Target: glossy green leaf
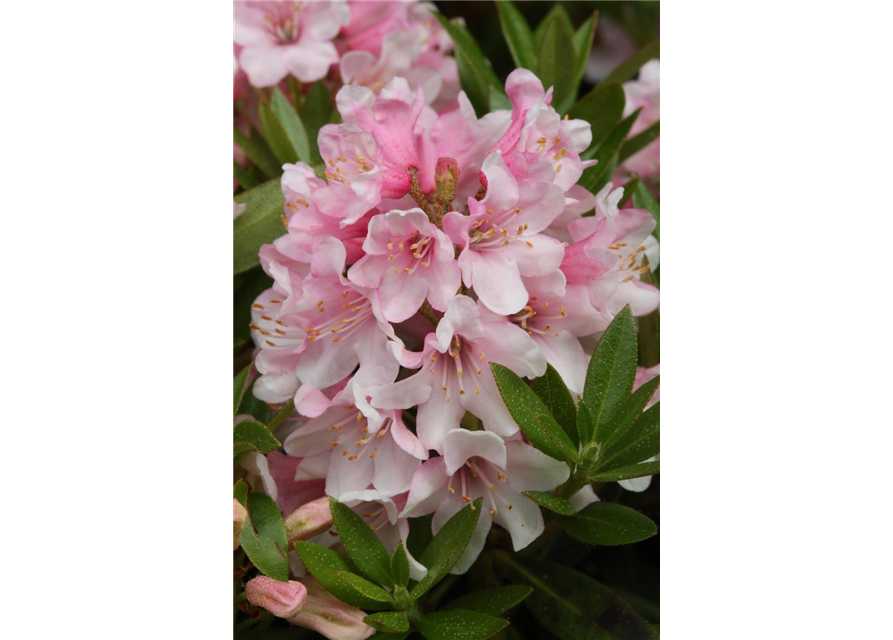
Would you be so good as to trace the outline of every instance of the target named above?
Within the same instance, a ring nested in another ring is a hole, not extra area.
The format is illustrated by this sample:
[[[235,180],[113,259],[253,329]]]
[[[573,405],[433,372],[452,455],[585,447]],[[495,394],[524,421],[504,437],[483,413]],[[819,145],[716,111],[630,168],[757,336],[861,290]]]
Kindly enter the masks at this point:
[[[402,541],[400,541],[391,557],[390,566],[390,570],[394,580],[395,585],[406,587],[408,584],[410,576],[410,564]]]
[[[309,163],[311,162],[311,144],[304,124],[292,105],[287,100],[278,87],[273,88],[271,104],[272,111],[280,125],[289,147],[296,159]]]
[[[460,597],[450,602],[440,610],[459,609],[469,611],[474,611],[490,615],[497,616],[517,605],[532,593],[532,588],[526,585],[511,585],[507,586],[476,591]]]
[[[568,13],[564,6],[560,3],[555,3],[543,19],[538,25],[534,31],[534,39],[538,48],[542,41],[547,27],[550,21],[553,17],[558,16],[567,26],[569,30],[573,31],[572,22]]]
[[[358,571],[355,565],[347,558],[332,550],[310,542],[299,541],[295,543],[295,548],[302,561],[312,576],[317,579],[324,588],[337,598],[353,606],[366,610],[378,610],[390,608],[390,606],[361,594],[344,579],[343,574]]]
[[[289,163],[297,162],[298,154],[289,139],[284,127],[277,117],[269,103],[262,100],[257,111],[263,135],[280,166]]]
[[[256,397],[253,391],[257,383],[256,379],[246,392],[239,410],[239,414],[246,414],[251,416],[258,421],[262,423],[270,422],[271,412],[270,406]]]
[[[516,67],[522,67],[537,73],[535,50],[536,46],[531,28],[526,20],[513,3],[508,0],[497,0],[496,3],[501,29]]]
[[[335,575],[343,579],[345,583],[359,595],[382,603],[391,603],[394,601],[386,590],[363,577],[354,573],[347,571],[337,571]]]
[[[569,119],[583,119],[591,124],[592,140],[590,147],[592,154],[583,154],[584,159],[591,159],[598,147],[615,127],[620,123],[625,105],[625,94],[619,82],[602,83],[579,100],[568,110]]]
[[[390,571],[390,557],[381,541],[372,529],[349,507],[330,498],[330,507],[335,526],[350,557],[363,574],[379,583],[392,588],[394,584]]]
[[[310,147],[311,165],[323,164],[318,145],[318,134],[320,129],[330,121],[334,107],[332,99],[323,79],[314,83],[307,95],[306,99],[300,110],[300,117],[305,128]]]
[[[598,12],[597,10],[574,32],[573,41],[576,57],[573,86],[578,87],[583,77],[587,62],[589,59],[598,20]]]
[[[375,629],[387,633],[404,633],[409,631],[410,627],[408,618],[406,613],[402,612],[389,611],[387,612],[380,612],[368,615],[363,619],[366,624]]]
[[[553,97],[552,106],[561,114],[565,113],[574,100],[574,77],[576,64],[573,40],[573,31],[568,22],[563,19],[560,15],[556,14],[548,21],[541,41],[538,48],[537,59],[538,74],[545,88],[553,87]]]
[[[239,480],[234,486],[234,499],[238,500],[242,506],[247,507],[247,500],[249,489],[248,484],[243,480]]]
[[[499,550],[497,557],[499,561],[511,571],[513,575],[535,588],[533,594],[524,601],[524,605],[543,627],[560,640],[657,640],[656,636],[647,622],[637,613],[635,609],[603,585],[580,572],[556,563],[522,557]]]
[[[551,415],[547,407],[524,381],[508,368],[496,363],[491,362],[491,367],[502,398],[515,421],[534,446],[555,459],[567,461],[580,462],[577,448],[562,428]]]
[[[639,179],[637,176],[633,176],[631,179],[622,185],[623,190],[624,188],[624,193],[617,205],[621,207],[632,198],[633,194],[639,183]]]
[[[254,171],[249,167],[242,167],[234,158],[233,163],[233,176],[238,181],[239,185],[242,189],[250,189],[259,184],[259,182],[256,171]]]
[[[660,43],[658,38],[638,51],[612,71],[609,74],[602,82],[609,82],[614,81],[623,82],[633,77],[645,63],[654,58],[658,58],[660,54]]]
[[[294,409],[294,399],[290,399],[277,413],[269,422],[267,426],[270,431],[273,432],[290,416]]]
[[[233,417],[237,414],[243,398],[248,387],[248,378],[253,365],[253,363],[245,367],[234,379],[234,404]]]
[[[592,478],[592,482],[616,482],[616,481],[656,475],[660,473],[660,462],[659,460],[610,469],[612,470],[596,473]]]
[[[584,387],[584,400],[593,420],[595,441],[599,441],[600,425],[609,422],[631,392],[635,377],[637,361],[637,345],[635,324],[629,304],[618,314],[601,337],[589,364]]]
[[[449,20],[439,12],[434,14],[453,40],[462,89],[465,91],[478,116],[482,117],[489,112],[491,86],[498,91],[503,91],[503,84],[496,75],[481,51],[474,39],[465,27]]]
[[[596,471],[601,472],[615,469],[637,463],[660,453],[660,424],[659,409],[659,402],[642,414],[623,435],[609,446],[600,451],[596,465]]]
[[[660,124],[659,121],[624,142],[619,153],[619,161],[622,162],[637,153],[656,140],[660,134]]]
[[[659,201],[653,195],[645,184],[640,181],[635,190],[632,197],[634,206],[649,211],[654,217],[657,224],[653,234],[659,241],[660,235],[660,208]]]
[[[558,514],[567,516],[575,514],[573,506],[566,500],[551,493],[536,491],[525,491],[521,492],[540,506]]]
[[[437,534],[433,538],[419,560],[428,570],[427,575],[411,590],[411,597],[416,600],[442,579],[456,563],[466,547],[470,539],[479,518],[483,498],[478,498],[474,503],[463,508],[447,521]]]
[[[647,539],[657,533],[657,527],[651,519],[635,510],[619,504],[603,502],[594,502],[575,515],[564,519],[562,525],[567,533],[586,543],[606,546],[628,544]]]
[[[269,178],[275,178],[282,174],[281,165],[265,142],[252,130],[250,137],[241,132],[238,128],[234,127],[233,135],[235,144],[241,148],[249,159]]]
[[[605,138],[596,149],[592,157],[598,160],[598,164],[584,170],[579,183],[592,192],[597,193],[610,179],[613,174],[619,159],[619,150],[641,110],[639,109],[619,123]]]
[[[533,380],[532,389],[543,402],[557,422],[562,428],[575,446],[579,443],[579,438],[576,425],[577,418],[575,405],[571,394],[560,375],[551,365],[547,365],[546,373],[542,376]]]
[[[446,610],[422,616],[418,623],[418,630],[426,640],[485,640],[492,637],[504,629],[509,624],[506,620],[474,611],[454,610]]]
[[[247,509],[249,515],[240,537],[240,544],[250,560],[262,573],[278,581],[287,582],[289,574],[289,566],[286,554],[287,544],[286,535],[282,515],[275,503],[270,497],[260,493],[253,493],[249,496]]]
[[[591,442],[594,434],[594,427],[592,415],[584,400],[580,400],[577,410],[577,428],[581,443],[586,443]]]
[[[246,204],[246,209],[233,223],[233,242],[234,274],[241,274],[260,264],[258,252],[262,245],[271,242],[285,233],[282,221],[284,202],[279,179],[274,179],[234,197],[234,201]]]
[[[259,452],[265,454],[276,450],[282,445],[273,435],[265,425],[255,420],[244,420],[234,427],[234,443],[249,443]]]
[[[660,383],[659,376],[645,383],[623,402],[612,419],[601,424],[596,435],[596,439],[604,448],[608,448],[621,438],[641,415]]]

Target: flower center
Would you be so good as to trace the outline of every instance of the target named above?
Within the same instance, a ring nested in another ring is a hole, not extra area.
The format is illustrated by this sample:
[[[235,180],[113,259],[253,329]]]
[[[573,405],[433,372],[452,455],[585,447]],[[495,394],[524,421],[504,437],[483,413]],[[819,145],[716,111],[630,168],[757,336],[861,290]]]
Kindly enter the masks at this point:
[[[555,330],[567,316],[567,311],[563,305],[557,304],[550,305],[549,301],[540,301],[536,296],[532,296],[526,306],[519,312],[510,317],[511,321],[518,325],[530,335],[534,333],[545,335],[553,332],[556,338],[560,332]]]
[[[268,12],[264,14],[264,21],[266,22],[268,32],[276,38],[280,43],[285,44],[296,41],[298,35],[299,13],[302,8],[302,3],[285,2],[277,4],[274,15]]]
[[[421,267],[429,267],[431,258],[428,254],[433,245],[431,236],[419,236],[418,231],[413,230],[411,234],[401,239],[389,240],[387,245],[389,252],[388,261],[397,260],[401,263],[405,263],[402,270],[407,274],[411,274]],[[400,269],[392,266],[393,274],[400,274]]]
[[[475,356],[475,350],[470,342],[463,342],[459,336],[455,336],[446,354],[435,351],[431,356],[432,365],[428,371],[435,375],[437,367],[441,366],[442,384],[442,391],[448,391],[449,387],[448,382],[454,375],[458,386],[460,396],[466,393],[464,374],[469,376],[469,387],[473,387],[474,394],[480,393],[480,381],[477,377],[483,374],[483,368],[488,362],[484,353],[478,350],[479,355]],[[443,402],[450,402],[451,398],[447,393]]]
[[[626,276],[620,281],[625,283],[631,280],[635,277],[639,277],[642,273],[650,270],[649,264],[642,264],[641,261],[645,254],[646,248],[643,244],[634,250],[630,250],[627,243],[623,242],[618,242],[607,247],[618,256],[619,264],[616,270]]]
[[[349,289],[345,289],[342,293],[340,300],[319,300],[316,306],[319,313],[323,315],[324,321],[304,330],[309,341],[331,337],[333,342],[341,341],[344,337],[353,331],[365,320],[372,316],[371,302],[364,296],[357,294]],[[353,298],[349,295],[353,293]]]
[[[472,503],[471,508],[476,509],[472,502],[478,497],[484,497],[486,506],[490,507],[490,516],[495,516],[498,511],[498,504],[504,504],[509,511],[513,508],[511,503],[507,503],[497,490],[496,482],[507,482],[507,477],[499,467],[482,458],[472,457],[451,477],[448,486],[450,493],[455,494],[458,487],[461,491],[460,496],[464,502]],[[491,480],[490,476],[495,477],[495,482]]]

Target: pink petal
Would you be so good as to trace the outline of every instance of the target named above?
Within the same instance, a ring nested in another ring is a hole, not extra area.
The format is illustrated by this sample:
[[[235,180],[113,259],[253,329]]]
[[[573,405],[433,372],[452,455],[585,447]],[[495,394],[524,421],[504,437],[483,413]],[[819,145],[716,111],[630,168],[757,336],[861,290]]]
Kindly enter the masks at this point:
[[[456,429],[445,435],[443,443],[446,472],[451,475],[461,468],[470,458],[478,456],[504,469],[506,464],[506,445],[498,435],[485,431],[470,431],[463,429]]]

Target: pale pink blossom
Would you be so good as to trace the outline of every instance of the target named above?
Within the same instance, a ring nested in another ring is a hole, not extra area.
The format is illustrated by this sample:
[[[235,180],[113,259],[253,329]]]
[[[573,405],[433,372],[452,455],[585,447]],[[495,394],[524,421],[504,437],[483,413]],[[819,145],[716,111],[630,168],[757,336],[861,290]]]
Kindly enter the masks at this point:
[[[273,87],[290,74],[303,82],[313,82],[326,76],[330,67],[338,62],[338,53],[332,41],[350,18],[350,11],[344,2],[320,0],[312,2],[267,2],[239,1],[234,3],[234,42],[242,47],[239,57],[239,66],[244,70],[254,87]]]
[[[627,117],[640,107],[642,110],[632,127],[629,135],[634,136],[658,122],[660,118],[660,60],[651,60],[640,68],[638,79],[623,83],[626,100],[623,117]],[[623,162],[622,169],[646,178],[659,178],[660,170],[660,140],[659,138]]]
[[[563,243],[542,233],[564,209],[565,198],[561,189],[549,181],[532,179],[516,180],[503,160],[501,151],[496,151],[484,161],[482,170],[487,182],[487,192],[483,199],[468,198],[469,216],[453,211],[444,215],[444,229],[462,249],[458,262],[466,287],[473,287],[482,302],[494,312],[505,315],[516,313],[524,307],[529,297],[521,276],[545,276],[557,270],[564,255]]]
[[[427,298],[434,309],[445,312],[460,286],[460,271],[456,262],[453,244],[444,232],[438,229],[421,209],[416,208],[406,211],[395,210],[375,216],[370,220],[368,232],[363,245],[365,256],[353,264],[348,273],[348,278],[360,286],[378,290],[384,316],[389,322],[403,322],[416,313]]]
[[[446,435],[443,442],[444,455],[425,462],[413,477],[406,505],[401,515],[413,517],[434,513],[432,527],[435,533],[458,511],[479,497],[483,497],[482,508],[477,525],[466,549],[453,569],[453,573],[464,573],[479,556],[493,521],[509,531],[515,552],[524,549],[544,531],[544,521],[538,505],[520,493],[528,490],[545,491],[553,489],[567,480],[570,473],[566,463],[554,459],[520,440],[505,441],[494,433],[483,431],[473,432],[457,428]]]
[[[518,427],[501,398],[490,368],[490,361],[504,365],[519,375],[534,379],[546,371],[546,360],[536,343],[526,332],[505,319],[486,321],[476,303],[466,295],[457,295],[438,324],[436,331],[426,337],[422,352],[415,353],[399,349],[401,364],[409,368],[421,368],[417,373],[401,381],[370,390],[372,405],[383,408],[404,409],[418,405],[417,433],[424,447],[442,452],[444,436],[458,427],[466,409],[482,420],[485,429],[503,436],[510,436],[518,432]]]
[[[660,375],[660,364],[647,368],[638,367],[633,387],[633,391]],[[634,492],[643,492],[650,486],[651,482],[652,476],[646,476],[644,477],[627,479],[617,482],[625,489]],[[658,386],[645,408],[647,410],[656,404],[660,399],[660,387]],[[661,458],[657,455],[642,462],[656,461]]]
[[[308,540],[328,530],[333,525],[333,520],[328,497],[323,496],[301,506],[289,514],[284,521],[289,546],[300,540]]]
[[[363,640],[374,634],[376,630],[362,622],[366,612],[338,600],[327,591],[312,577],[306,576],[302,581],[306,589],[306,601],[300,611],[287,619],[290,624],[313,630],[330,640]]]
[[[295,581],[282,582],[266,576],[261,575],[251,579],[246,585],[245,590],[248,602],[257,607],[262,607],[274,615],[281,618],[289,618],[295,616],[301,611],[308,599],[307,589],[301,582]]]

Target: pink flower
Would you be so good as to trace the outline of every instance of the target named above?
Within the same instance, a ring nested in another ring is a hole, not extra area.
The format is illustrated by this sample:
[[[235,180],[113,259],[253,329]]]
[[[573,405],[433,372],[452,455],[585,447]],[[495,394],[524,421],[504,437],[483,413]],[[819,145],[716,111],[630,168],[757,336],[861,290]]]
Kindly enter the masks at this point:
[[[287,619],[290,624],[313,630],[331,640],[363,640],[374,634],[376,630],[362,622],[366,612],[342,602],[331,595],[314,579],[308,576],[303,579],[307,595],[305,604],[297,614]]]
[[[296,541],[309,539],[327,531],[333,525],[333,519],[330,508],[329,498],[324,496],[303,505],[294,511],[285,518],[284,523],[287,535],[288,544],[291,545]]]
[[[505,442],[495,433],[457,429],[446,435],[443,442],[444,456],[426,461],[413,477],[406,506],[401,515],[411,517],[434,513],[432,526],[435,533],[459,510],[479,497],[485,498],[478,523],[467,548],[451,572],[464,573],[478,557],[493,521],[510,531],[515,552],[525,548],[543,532],[544,525],[539,506],[520,492],[529,490],[546,491],[553,489],[567,480],[570,472],[567,464],[552,458],[520,440]]]
[[[351,382],[322,414],[309,420],[302,426],[290,434],[284,443],[285,452],[305,458],[296,470],[295,478],[306,479],[326,478],[326,493],[340,501],[346,493],[367,490],[371,485],[384,496],[393,496],[407,491],[410,479],[422,460],[427,459],[428,453],[416,436],[403,424],[401,412],[391,410],[379,411],[368,404],[364,390]]]
[[[361,386],[384,383],[395,379],[399,366],[388,346],[390,340],[399,341],[381,312],[378,293],[359,287],[343,276],[346,254],[343,244],[335,238],[328,238],[315,245],[309,277],[303,278],[292,270],[282,274],[278,269],[276,285],[262,294],[252,306],[252,326],[254,341],[261,348],[254,362],[261,376],[255,387],[255,395],[266,402],[284,402],[295,395],[299,382],[325,388],[340,382],[359,366],[353,381]]]
[[[485,429],[509,437],[519,430],[502,400],[489,366],[490,361],[502,364],[520,375],[532,378],[542,375],[546,368],[546,361],[538,346],[526,332],[504,319],[486,322],[476,303],[465,295],[457,295],[438,324],[437,331],[426,336],[422,353],[401,352],[401,364],[410,368],[422,367],[419,372],[406,379],[370,391],[373,405],[380,408],[403,409],[418,405],[417,433],[424,447],[442,452],[444,436],[458,427],[465,411],[469,411],[481,419]]]
[[[378,290],[385,318],[391,322],[402,322],[416,313],[426,299],[439,311],[445,311],[460,286],[460,272],[456,263],[453,245],[449,238],[433,224],[421,209],[416,208],[406,211],[395,210],[375,216],[370,220],[368,234],[363,245],[366,254],[349,269],[348,278],[362,287]]]
[[[626,96],[626,101],[623,116],[628,118],[637,108],[642,110],[630,131],[630,136],[635,136],[660,120],[660,60],[651,60],[641,67],[637,80],[625,82],[623,86]],[[622,167],[627,171],[648,178],[660,177],[660,142],[659,138],[625,161]]]
[[[298,614],[302,609],[308,598],[307,590],[301,582],[296,581],[280,582],[266,576],[261,575],[250,580],[246,585],[245,590],[248,602],[255,606],[263,608],[280,618],[289,618]]]
[[[463,248],[458,260],[466,286],[473,288],[484,304],[494,312],[505,315],[519,312],[525,305],[529,297],[521,276],[545,276],[557,270],[564,254],[563,243],[541,233],[564,209],[565,199],[561,189],[548,181],[534,179],[516,180],[503,160],[501,152],[497,151],[486,158],[482,170],[487,182],[487,192],[482,201],[468,198],[469,216],[450,211],[444,218],[444,228],[453,240]]]
[[[613,318],[628,303],[636,316],[646,315],[658,308],[659,292],[655,286],[640,281],[641,275],[652,268],[642,262],[648,250],[647,241],[656,224],[651,213],[640,209],[617,209],[617,204],[623,193],[622,187],[611,192],[611,185],[607,185],[596,197],[596,213],[594,217],[581,218],[568,224],[568,228],[575,242],[566,248],[561,268],[569,283],[586,285],[593,307]]]
[[[650,368],[638,368],[636,374],[633,391],[660,375],[660,364]],[[650,486],[652,477],[646,475],[645,477],[635,478],[624,480],[618,482],[624,489],[634,492],[643,492]],[[658,387],[649,401],[645,408],[647,410],[656,404],[660,399],[660,387]],[[658,455],[643,461],[646,462],[660,460]]]
[[[332,41],[350,18],[349,9],[345,3],[320,0],[312,2],[234,2],[235,21],[234,36],[235,43],[243,47],[239,57],[239,64],[255,87],[268,87],[276,85],[289,74],[304,82],[312,82],[325,77],[330,66],[338,62],[338,53]]]
[[[233,511],[234,539],[233,550],[239,549],[240,541],[240,536],[248,516],[247,510],[245,508],[235,497],[233,500]]]

